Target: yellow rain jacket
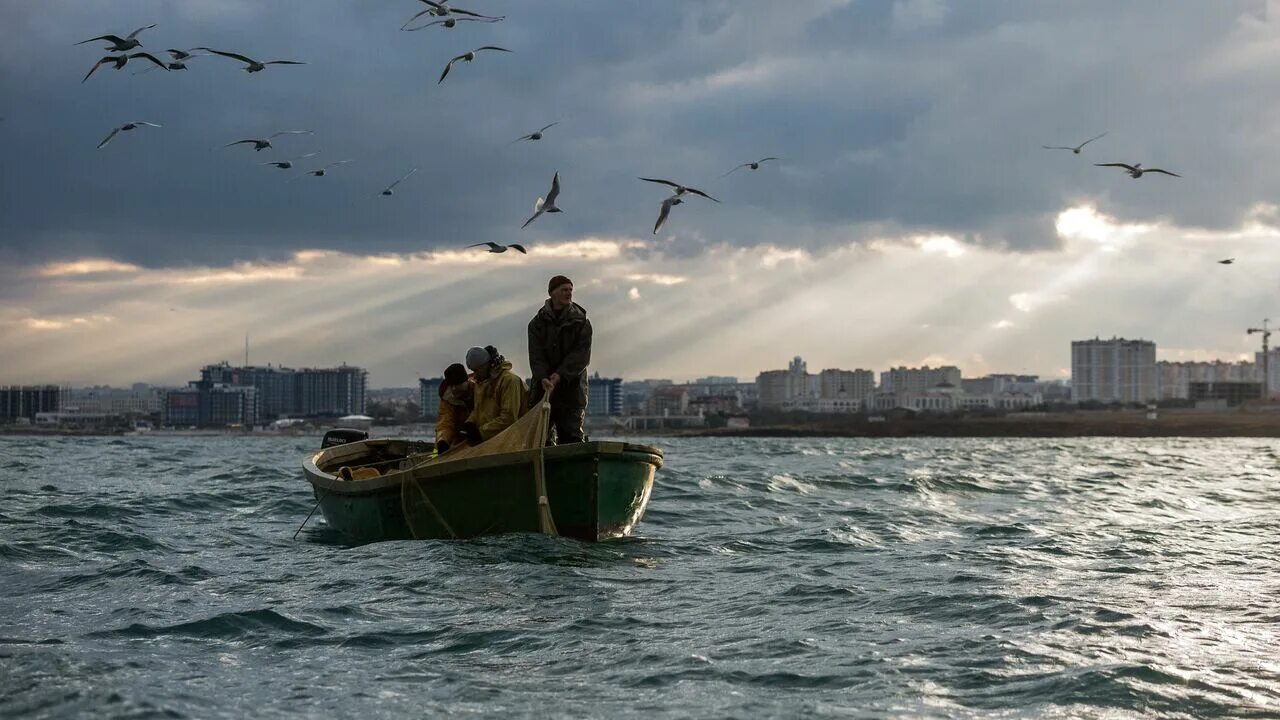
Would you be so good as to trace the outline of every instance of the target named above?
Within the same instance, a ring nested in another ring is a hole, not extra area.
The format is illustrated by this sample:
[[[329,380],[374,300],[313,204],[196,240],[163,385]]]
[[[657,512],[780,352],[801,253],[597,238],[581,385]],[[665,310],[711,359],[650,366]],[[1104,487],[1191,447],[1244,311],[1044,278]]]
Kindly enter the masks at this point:
[[[458,434],[458,430],[466,420],[474,404],[474,394],[470,394],[469,401],[463,405],[454,405],[444,398],[447,386],[441,385],[440,402],[435,434],[436,441],[444,441],[451,445],[456,445],[463,441]],[[473,378],[468,380],[468,383],[473,383]]]
[[[467,419],[478,427],[483,439],[487,440],[511,426],[526,411],[527,401],[527,390],[523,381],[511,371],[512,363],[504,361],[490,377],[475,384],[475,408]]]

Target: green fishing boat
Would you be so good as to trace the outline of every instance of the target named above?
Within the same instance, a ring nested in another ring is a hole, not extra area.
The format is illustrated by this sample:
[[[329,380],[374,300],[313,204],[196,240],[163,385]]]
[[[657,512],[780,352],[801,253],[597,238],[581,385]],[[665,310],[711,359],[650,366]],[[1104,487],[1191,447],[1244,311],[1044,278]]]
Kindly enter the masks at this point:
[[[656,471],[663,463],[663,451],[654,447],[620,442],[598,441],[450,459],[448,455],[429,462],[431,444],[401,439],[371,439],[327,447],[304,462],[304,472],[327,524],[355,542],[424,538],[449,539],[517,532],[548,532],[593,542],[631,535],[644,513],[651,494]]]

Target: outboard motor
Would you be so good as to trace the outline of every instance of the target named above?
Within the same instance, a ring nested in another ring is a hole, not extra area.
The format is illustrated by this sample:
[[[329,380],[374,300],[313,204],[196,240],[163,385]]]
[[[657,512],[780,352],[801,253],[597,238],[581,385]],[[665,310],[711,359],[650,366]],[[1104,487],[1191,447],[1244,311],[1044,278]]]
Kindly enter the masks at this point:
[[[364,440],[368,439],[368,433],[362,430],[350,428],[337,428],[327,431],[323,437],[322,442],[321,449]]]

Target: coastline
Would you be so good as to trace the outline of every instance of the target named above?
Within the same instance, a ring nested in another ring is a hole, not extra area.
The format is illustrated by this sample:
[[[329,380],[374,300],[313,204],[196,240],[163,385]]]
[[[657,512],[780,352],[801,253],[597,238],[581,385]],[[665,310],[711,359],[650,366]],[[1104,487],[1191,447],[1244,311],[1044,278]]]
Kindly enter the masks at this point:
[[[1155,419],[1148,418],[1145,411],[1127,410],[1123,411],[1082,411],[1058,413],[1014,413],[991,417],[948,417],[923,415],[872,422],[861,416],[821,416],[811,420],[764,424],[743,428],[709,428],[654,430],[631,433],[591,433],[596,438],[647,437],[857,437],[880,438],[917,437],[1032,438],[1073,437],[1239,437],[1280,438],[1280,412],[1212,412],[1189,410],[1160,410]],[[198,429],[134,431],[73,428],[37,428],[29,426],[0,425],[0,436],[55,437],[205,437],[238,436],[248,438],[321,437],[328,428],[288,431],[246,431],[242,429]],[[376,426],[369,431],[372,437],[424,437],[432,434],[429,426],[418,425]]]
[[[1144,411],[1082,411],[1067,413],[1012,413],[998,417],[974,417],[954,418],[919,416],[908,419],[887,419],[881,422],[868,422],[865,418],[844,420],[823,419],[818,421],[767,425],[753,427],[688,430],[673,434],[708,437],[1015,437],[1041,438],[1064,437],[1247,437],[1280,438],[1280,415],[1272,413],[1208,412],[1189,410],[1161,410],[1154,419],[1149,419]]]

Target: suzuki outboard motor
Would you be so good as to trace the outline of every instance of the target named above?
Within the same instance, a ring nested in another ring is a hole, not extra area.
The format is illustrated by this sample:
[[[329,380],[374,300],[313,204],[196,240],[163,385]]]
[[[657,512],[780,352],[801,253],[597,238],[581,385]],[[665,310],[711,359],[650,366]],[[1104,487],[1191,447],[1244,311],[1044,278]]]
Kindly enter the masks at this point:
[[[323,437],[321,449],[325,449],[331,447],[367,439],[368,433],[362,430],[350,428],[338,428],[327,431]]]

